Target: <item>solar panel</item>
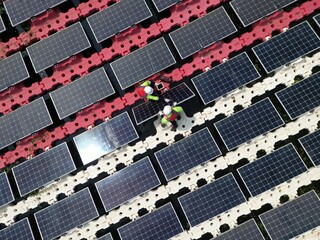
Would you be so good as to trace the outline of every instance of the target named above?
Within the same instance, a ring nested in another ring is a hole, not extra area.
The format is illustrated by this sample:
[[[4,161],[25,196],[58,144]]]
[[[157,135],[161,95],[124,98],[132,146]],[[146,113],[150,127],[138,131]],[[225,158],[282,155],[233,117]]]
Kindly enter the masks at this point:
[[[97,239],[100,240],[113,240],[111,233],[107,233],[109,234],[103,236]]]
[[[220,214],[246,201],[237,183],[232,174],[229,174],[225,176],[198,189],[183,196],[178,198],[184,212],[191,226],[195,226]]]
[[[160,181],[148,157],[147,157],[129,166],[110,176],[103,179],[95,184],[106,211],[107,212],[120,205],[127,202],[137,196],[141,195],[146,192],[160,185]]]
[[[56,238],[66,232],[86,223],[99,216],[95,204],[93,200],[90,192],[88,188],[86,188],[58,202],[53,205],[43,209],[35,213],[35,219],[40,231],[41,237],[44,239],[51,239]]]
[[[35,239],[32,232],[28,218],[24,218],[24,219],[0,231],[0,239],[11,240],[33,240]]]
[[[145,1],[146,0],[122,0],[91,16],[87,18],[90,27],[94,35],[97,42],[101,42],[111,37],[116,34],[121,32],[142,21],[152,16],[152,14]]]
[[[254,66],[247,54],[248,53],[243,53],[238,56],[233,58],[228,61],[213,68],[208,71],[201,74],[192,79],[192,81],[205,105],[228,93],[259,78],[260,75]]]
[[[290,144],[265,156],[256,161],[246,165],[238,169],[238,173],[239,172],[251,195],[255,196],[281,184],[299,175],[307,170],[307,168],[292,144]]]
[[[316,132],[310,134],[304,137],[299,139],[299,141],[303,147],[307,154],[314,164],[315,166],[319,166],[320,164],[320,131],[316,131]]]
[[[265,239],[259,229],[257,225],[253,219],[250,220],[242,224],[231,230],[230,230],[215,238],[213,239],[216,240],[263,240]]]
[[[0,14],[0,33],[5,31],[6,29],[5,25],[1,16]]]
[[[178,0],[152,0],[152,1],[154,4],[158,12],[160,12],[178,3],[180,1]]]
[[[156,240],[165,240],[170,238],[182,232],[183,229],[175,212],[171,203],[169,203],[156,210],[142,217],[117,229],[122,240]]]
[[[148,102],[143,103],[132,109],[136,123],[140,124],[152,118],[157,115],[160,110],[163,110],[163,107],[168,104],[166,103],[161,101],[157,102],[152,102],[148,101]],[[170,99],[175,102],[179,104],[186,101],[195,96],[193,92],[190,89],[185,83],[183,83],[171,89],[164,93],[164,97]]]
[[[284,123],[280,116],[273,105],[269,98],[267,98],[253,105],[248,108],[242,110],[229,117],[225,118],[214,124],[223,140],[229,150],[231,150],[246,142],[259,136],[275,129],[283,125]]]
[[[237,31],[235,26],[232,21],[223,7],[221,7],[209,13],[203,17],[198,19],[179,29],[178,29],[171,33],[169,35],[175,46],[181,58],[183,59],[216,42],[228,36]]]
[[[276,94],[277,97],[288,114],[292,120],[313,109],[320,106],[320,71],[306,79],[297,83],[290,87],[284,89]]]
[[[66,143],[57,146],[48,151],[41,154],[37,156],[32,159],[22,163],[16,166],[12,169],[13,174],[17,184],[20,195],[23,196],[67,174],[76,169],[73,160]]]
[[[140,81],[145,79],[158,72],[176,63],[176,62],[164,38],[161,38],[133,52],[132,53],[113,62],[110,65],[122,89],[129,87]]]
[[[304,56],[320,47],[320,39],[311,27],[309,23],[305,21],[289,30],[272,38],[268,41],[260,44],[252,48],[255,54],[262,64],[267,73],[269,73],[277,69],[286,64],[288,64],[298,58]]]
[[[27,51],[32,63],[34,68],[37,73],[50,67],[55,64],[60,62],[90,47],[91,45],[82,26],[80,22],[78,22],[70,26],[63,30],[52,35],[47,38],[27,47]]]
[[[75,144],[82,160],[83,164],[86,164],[123,146],[135,140],[139,137],[127,112],[125,112],[100,125],[77,136],[74,139]]]
[[[5,8],[11,22],[12,26],[15,26],[31,18],[32,17],[37,15],[66,1],[67,0],[48,0],[44,1],[34,0],[8,0],[4,2],[4,4]]]
[[[33,133],[46,127],[52,123],[51,118],[43,98],[40,98],[16,110],[11,113],[0,118],[0,133],[1,131],[0,140],[0,149],[5,147]]]
[[[107,75],[103,67],[69,84],[50,93],[51,98],[57,111],[59,118],[62,119],[92,104],[96,102],[109,96],[115,92]]]
[[[213,159],[221,155],[220,149],[218,147],[208,128],[204,128],[188,137],[155,153],[155,156],[160,165],[163,172],[165,176],[168,181],[193,168],[208,161]]]
[[[264,17],[269,15],[278,10],[283,8],[288,5],[296,1],[297,0],[279,0],[275,1],[265,0],[235,0],[230,3],[240,20],[244,26],[247,26],[263,18]]]
[[[313,17],[314,20],[318,25],[320,28],[320,14],[317,15]]]
[[[0,207],[1,207],[13,201],[14,199],[14,198],[11,187],[8,180],[7,175],[4,171],[3,173],[0,173]]]
[[[313,190],[291,201],[284,204],[277,208],[271,210],[259,216],[268,233],[272,240],[286,240],[295,237],[316,227],[320,225],[320,203],[319,199],[317,195]]]
[[[1,78],[0,87],[0,91],[1,91],[24,80],[28,78],[29,78],[29,74],[22,56],[21,52],[19,52],[11,56],[0,61],[0,80]]]

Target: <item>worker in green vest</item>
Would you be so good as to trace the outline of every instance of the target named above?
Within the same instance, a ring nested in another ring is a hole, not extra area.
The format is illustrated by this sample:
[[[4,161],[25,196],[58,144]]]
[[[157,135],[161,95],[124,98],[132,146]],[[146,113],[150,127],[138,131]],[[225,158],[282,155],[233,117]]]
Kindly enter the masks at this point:
[[[161,92],[156,89],[155,82],[148,80],[146,81],[145,81],[139,86],[137,90],[138,94],[142,99],[146,100],[159,101],[163,101],[168,102],[171,100],[163,97],[165,96],[161,95]]]
[[[166,127],[170,122],[172,125],[172,126],[171,130],[175,130],[178,126],[176,120],[180,115],[183,111],[183,108],[180,106],[175,106],[166,105],[161,113],[163,114],[163,116],[161,120],[161,126],[164,127]]]

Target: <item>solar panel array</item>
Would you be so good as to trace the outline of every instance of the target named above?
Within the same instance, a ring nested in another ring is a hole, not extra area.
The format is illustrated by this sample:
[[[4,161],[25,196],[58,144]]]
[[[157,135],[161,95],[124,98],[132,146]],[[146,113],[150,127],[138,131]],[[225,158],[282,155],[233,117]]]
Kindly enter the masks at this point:
[[[320,202],[319,198],[315,192],[311,191],[301,196],[296,199],[282,205],[283,206],[278,207],[260,215],[260,218],[268,233],[272,240],[285,240],[290,239],[308,231],[320,225]]]
[[[160,150],[155,153],[156,158],[160,165],[163,172],[165,176],[168,181],[197,166],[215,158],[221,155],[220,149],[218,147],[208,128],[205,128],[174,144]]]
[[[201,74],[191,79],[196,88],[204,104],[207,104],[228,93],[259,78],[260,75],[254,66],[250,59],[246,53],[243,53],[238,56],[233,58],[228,61],[213,68],[208,71]]]
[[[43,1],[33,0],[8,0],[4,2],[4,4],[5,8],[11,22],[12,26],[15,26],[45,11],[50,8],[52,8],[66,1],[67,0],[47,0]]]
[[[178,199],[189,222],[191,226],[195,226],[220,214],[246,201],[237,183],[232,174],[229,174],[225,176],[198,189],[183,196]]]
[[[252,49],[262,64],[265,70],[269,73],[277,69],[286,64],[290,63],[296,59],[304,56],[320,47],[320,39],[311,27],[309,23],[306,21],[273,38],[266,42],[260,44],[256,46]]]
[[[103,10],[98,12],[87,18],[90,27],[94,35],[97,42],[101,42],[107,39],[116,34],[121,32],[130,27],[152,16],[152,14],[145,1],[146,0],[123,0],[110,6]]]
[[[32,232],[29,221],[27,218],[23,218],[25,219],[21,220],[14,224],[0,231],[0,239],[9,240],[33,240],[35,239]]]
[[[156,240],[166,240],[178,234],[183,231],[183,229],[175,212],[171,203],[169,203],[154,211],[142,217],[119,228],[118,231],[122,240]]]
[[[256,161],[246,165],[238,169],[241,177],[249,190],[250,194],[254,196],[258,195],[291,179],[301,174],[308,170],[300,156],[295,149],[292,144],[290,144],[277,150],[272,153],[265,156]]]
[[[131,165],[110,176],[103,179],[95,184],[106,211],[107,212],[134,198],[160,185],[160,181],[148,157],[146,157]]]
[[[11,113],[0,118],[0,133],[1,131],[0,140],[0,148],[3,148],[31,134],[41,129],[46,127],[52,123],[52,120],[49,113],[46,105],[42,97],[16,110]]]
[[[26,48],[34,68],[37,73],[42,71],[50,67],[55,64],[60,62],[90,47],[91,45],[82,26],[80,22],[78,22],[70,26],[65,29],[50,36]]]
[[[6,29],[5,25],[1,16],[0,14],[0,33],[5,31]]]
[[[103,236],[97,239],[100,240],[113,240],[112,236],[109,232],[109,234]]]
[[[317,15],[313,17],[315,18],[313,18],[315,22],[316,22],[319,27],[320,27],[320,14]]]
[[[152,0],[152,1],[154,4],[158,12],[160,12],[178,3],[180,1],[178,0]]]
[[[176,62],[164,38],[161,38],[133,52],[132,53],[113,62],[110,65],[122,89],[129,87],[140,81],[145,79],[158,72],[176,63]]]
[[[183,59],[187,57],[200,50],[205,48],[213,43],[218,41],[228,36],[237,31],[235,26],[227,13],[223,7],[221,7],[209,13],[203,17],[196,20],[183,27],[178,29],[171,33],[169,35],[174,44],[177,49],[180,56]]]
[[[290,87],[289,87],[275,94],[287,112],[291,119],[295,119],[305,113],[315,108],[320,106],[320,71],[306,79],[301,81]]]
[[[30,160],[24,162],[16,166],[12,170],[13,174],[17,184],[20,195],[23,196],[71,172],[76,169],[73,160],[66,143],[57,146],[37,156]]]
[[[22,56],[21,52],[12,55],[11,56],[0,61],[0,91],[1,91],[28,78],[29,78],[29,74]]]
[[[276,11],[296,1],[297,0],[279,0],[275,1],[265,0],[233,0],[230,4],[234,10],[244,26],[247,26],[266,16],[267,16]]]
[[[57,111],[59,118],[62,119],[92,104],[100,100],[109,96],[115,92],[107,75],[103,67],[69,84],[50,93],[51,98]]]
[[[123,146],[135,140],[139,137],[127,112],[126,112],[106,122],[75,137],[74,141],[83,163],[86,164]]]
[[[164,106],[168,104],[167,103],[162,101],[156,102],[147,101],[137,106],[132,109],[135,120],[138,125],[154,117],[158,114],[160,110],[163,110]],[[175,103],[179,104],[186,101],[195,96],[193,92],[190,89],[185,83],[182,83],[175,87],[174,87],[163,94],[165,98],[171,99]]]
[[[1,207],[13,201],[14,199],[14,198],[10,184],[8,180],[7,174],[4,172],[2,173],[0,173],[0,207]]]
[[[259,136],[275,129],[283,125],[284,123],[280,116],[273,105],[269,98],[267,98],[243,110],[242,110],[231,116],[221,120],[214,124],[223,140],[229,150],[231,150],[246,142]]]
[[[305,150],[307,154],[316,167],[320,165],[320,131],[316,131],[316,132],[310,134],[304,137],[299,139],[299,141]]]
[[[72,229],[76,227],[86,223],[99,216],[94,202],[93,201],[91,194],[88,188],[86,188],[54,204],[35,213],[35,218],[40,231],[41,237],[44,239],[51,239],[55,238]]]

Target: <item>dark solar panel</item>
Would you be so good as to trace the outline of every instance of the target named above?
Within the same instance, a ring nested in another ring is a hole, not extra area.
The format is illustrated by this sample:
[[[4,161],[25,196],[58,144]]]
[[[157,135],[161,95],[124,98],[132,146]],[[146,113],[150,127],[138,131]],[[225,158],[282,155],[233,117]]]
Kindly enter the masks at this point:
[[[205,128],[180,141],[161,150],[155,153],[156,158],[160,165],[162,169],[167,180],[170,180],[191,169],[197,166],[215,158],[221,155],[221,153],[216,143],[208,129],[209,128]]]
[[[174,5],[180,1],[178,0],[152,0],[152,1],[154,4],[158,12],[160,12]]]
[[[269,98],[267,98],[245,109],[238,112],[231,116],[221,120],[214,124],[223,140],[229,150],[231,150],[246,142],[259,136],[275,129],[283,125],[284,123],[280,116],[274,107],[272,103]]]
[[[0,61],[0,91],[1,91],[22,81],[28,78],[29,74],[22,56],[21,52],[19,52],[11,56]]]
[[[86,164],[123,146],[135,140],[139,137],[127,112],[125,112],[118,116],[117,116],[106,122],[75,137],[74,141],[78,151],[81,157],[83,164]]]
[[[315,132],[308,135],[304,137],[299,139],[300,142],[303,147],[308,155],[310,159],[311,159],[315,166],[319,166],[320,164],[320,132],[319,130]]]
[[[64,199],[58,202],[53,205],[43,209],[35,213],[35,218],[40,231],[41,237],[44,239],[51,239],[56,238],[66,232],[86,223],[99,216],[94,202],[93,201],[91,194],[88,188],[76,193],[71,196]]]
[[[255,196],[281,184],[299,175],[307,170],[307,168],[292,144],[290,144],[276,151],[261,158],[238,169],[238,171],[243,180],[252,196]]]
[[[320,106],[320,71],[308,78],[297,83],[290,87],[284,89],[276,94],[277,97],[287,112],[291,119],[294,119],[309,111],[313,110],[315,108]]]
[[[269,73],[277,69],[286,64],[288,64],[300,57],[302,57],[320,47],[320,39],[311,27],[308,22],[304,22],[289,30],[272,38],[268,41],[260,44],[252,49],[268,73]]]
[[[59,118],[62,119],[92,104],[96,102],[109,96],[115,92],[107,75],[103,67],[69,84],[50,93],[51,98],[57,111]]]
[[[105,40],[116,34],[121,32],[130,27],[152,16],[152,14],[145,1],[146,0],[122,0],[91,16],[87,18],[89,26],[91,28],[97,42],[100,42]]]
[[[314,20],[318,25],[320,28],[320,14],[317,15],[313,18]]]
[[[35,239],[32,232],[29,221],[27,218],[24,218],[24,219],[0,231],[0,239],[7,240],[33,240]]]
[[[136,123],[140,124],[154,117],[158,114],[160,110],[163,110],[164,106],[168,104],[167,103],[159,101],[160,102],[152,102],[148,101],[135,107],[132,109]],[[178,104],[179,104],[186,101],[195,96],[193,92],[190,89],[185,83],[183,83],[171,89],[164,93],[164,97],[170,99]]]
[[[243,53],[238,56],[231,59],[226,62],[215,67],[206,72],[203,73],[192,79],[192,81],[205,105],[228,93],[259,78],[260,75],[254,66],[250,59],[246,53]]]
[[[198,19],[179,29],[178,29],[171,33],[169,35],[174,44],[177,49],[180,56],[183,59],[189,56],[226,37],[237,31],[237,30],[232,21],[223,7],[221,7],[209,13],[203,17]]]
[[[246,201],[237,183],[232,174],[229,174],[225,176],[198,189],[183,196],[178,199],[182,207],[191,226],[195,226],[220,214]]]
[[[91,45],[82,26],[80,22],[78,22],[70,26],[63,30],[52,35],[47,38],[36,43],[28,47],[27,51],[32,63],[34,68],[37,73],[50,67],[55,64],[60,62],[90,47]]]
[[[166,240],[184,231],[175,212],[170,202],[169,203],[150,213],[142,217],[119,228],[118,231],[122,240]]]
[[[235,0],[230,3],[232,7],[238,16],[244,26],[247,26],[269,15],[278,10],[283,8],[288,5],[296,1],[296,0],[262,0]]]
[[[0,118],[0,133],[1,131],[0,140],[0,149],[5,147],[33,133],[46,127],[52,123],[51,118],[43,98],[40,98],[16,110],[11,113]]]
[[[176,62],[164,38],[161,38],[133,52],[132,53],[113,62],[110,65],[122,89],[129,87],[140,81],[145,79],[162,70],[176,63]]]
[[[15,166],[12,170],[14,176],[17,184],[20,195],[23,196],[67,174],[76,169],[73,160],[66,143],[64,143],[54,148],[37,156],[32,159]]]
[[[113,240],[111,233],[108,234],[103,236],[97,239],[100,240]]]
[[[0,14],[0,33],[5,31],[6,29],[5,25],[1,16]]]
[[[0,174],[0,207],[1,207],[13,201],[14,199],[14,198],[11,187],[8,180],[7,176],[8,175],[4,172]]]
[[[297,236],[314,228],[320,226],[320,203],[319,198],[316,193],[313,191],[305,194],[295,199],[265,213],[259,216],[268,233],[272,240],[287,240]]]
[[[148,157],[146,157],[139,161],[100,181],[95,184],[106,211],[107,212],[134,198],[160,185],[160,181]]]
[[[5,8],[11,22],[12,26],[15,26],[45,11],[50,8],[52,8],[66,1],[67,0],[47,0],[43,1],[35,0],[6,0],[4,3]]]

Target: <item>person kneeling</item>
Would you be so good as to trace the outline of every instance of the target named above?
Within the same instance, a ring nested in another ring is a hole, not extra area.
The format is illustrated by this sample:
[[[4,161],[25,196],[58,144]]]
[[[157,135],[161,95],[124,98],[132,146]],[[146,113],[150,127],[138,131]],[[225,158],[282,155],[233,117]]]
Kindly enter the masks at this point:
[[[172,125],[171,130],[175,130],[178,126],[176,120],[180,115],[182,111],[183,113],[183,108],[179,106],[175,106],[171,107],[170,105],[166,105],[163,110],[163,112],[162,110],[163,116],[161,120],[161,125],[162,127],[166,127],[170,122]]]

